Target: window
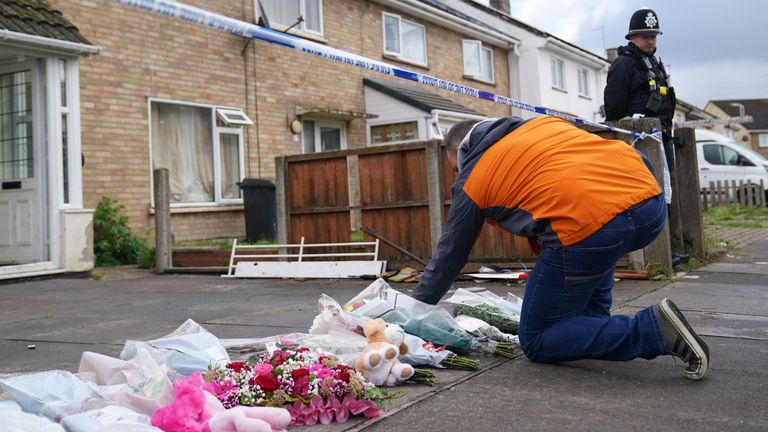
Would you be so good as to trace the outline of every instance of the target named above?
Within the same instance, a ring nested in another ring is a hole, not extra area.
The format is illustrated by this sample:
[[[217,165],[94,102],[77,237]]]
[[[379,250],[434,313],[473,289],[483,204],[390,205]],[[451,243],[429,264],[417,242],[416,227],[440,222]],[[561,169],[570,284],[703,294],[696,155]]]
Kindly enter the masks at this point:
[[[426,46],[426,37],[425,28],[418,24],[403,19],[397,15],[383,13],[383,20],[384,44],[384,53],[408,61],[423,65],[427,65]]]
[[[760,133],[758,139],[758,147],[761,148],[768,148],[768,133]]]
[[[0,180],[23,179],[34,177],[32,103],[32,74],[31,70],[0,74]]]
[[[562,90],[566,90],[565,83],[564,61],[557,58],[551,57],[551,64],[552,87]]]
[[[371,144],[380,144],[399,143],[412,141],[416,141],[418,138],[418,124],[417,121],[406,122],[390,124],[376,125],[370,127]]]
[[[229,127],[236,122],[216,121],[217,107],[150,100],[152,168],[167,168],[169,172],[172,204],[214,203],[240,200],[240,191],[237,183],[244,177],[244,169],[242,127]],[[243,111],[227,109],[230,113]]]
[[[579,67],[577,70],[579,91],[579,96],[590,97],[589,76],[589,72],[586,68]]]
[[[705,144],[703,147],[704,157],[706,161],[714,165],[731,165],[733,166],[738,165],[739,154],[731,148],[722,145],[714,144]]]
[[[269,22],[270,26],[287,28],[292,26],[299,21],[299,17],[303,18],[302,22],[293,27],[303,32],[323,36],[322,8],[322,0],[257,0],[263,8]]]
[[[346,137],[344,122],[324,119],[304,119],[302,122],[303,146],[303,153],[309,153],[330,151],[346,149]]]
[[[463,40],[463,47],[464,74],[473,78],[489,82],[493,82],[494,78],[493,71],[493,52],[492,48],[482,46],[481,41],[471,40]]]

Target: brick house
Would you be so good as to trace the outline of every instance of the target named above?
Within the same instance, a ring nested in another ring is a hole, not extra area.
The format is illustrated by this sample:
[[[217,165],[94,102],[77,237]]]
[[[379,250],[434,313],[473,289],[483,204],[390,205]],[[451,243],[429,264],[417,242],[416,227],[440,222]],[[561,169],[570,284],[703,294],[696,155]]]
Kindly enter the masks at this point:
[[[46,26],[55,19],[76,36],[40,31],[36,37],[47,43],[39,61],[50,67],[63,60],[69,69],[68,94],[81,103],[69,111],[66,139],[69,145],[60,159],[67,160],[67,171],[51,165],[48,178],[59,178],[59,183],[39,186],[39,195],[62,201],[55,193],[67,174],[71,212],[88,216],[103,195],[112,197],[125,206],[131,227],[141,236],[153,226],[152,168],[165,166],[171,172],[172,226],[175,241],[243,236],[244,228],[241,197],[237,184],[243,177],[275,178],[275,156],[438,138],[452,124],[466,118],[509,115],[511,109],[439,89],[406,87],[395,79],[256,40],[247,39],[106,0],[7,0],[0,10],[0,30],[17,36],[35,32],[27,26],[10,27],[9,20]],[[261,10],[255,1],[187,0],[190,5],[246,22],[269,22],[270,27],[346,51],[502,95],[521,98],[521,66],[516,58],[524,35],[533,31],[507,18],[501,28],[486,23],[496,10],[468,2],[452,6],[437,0],[261,0]],[[595,89],[607,62],[537,32],[536,39],[570,59],[585,54],[587,64],[596,68]],[[0,38],[0,65],[10,67],[35,46],[10,44],[7,38]],[[62,248],[62,228],[55,227],[37,241],[41,249]],[[548,58],[533,58],[534,68],[526,67],[526,79],[545,82],[549,91],[549,73],[538,79],[535,72],[550,67]],[[47,225],[53,226],[67,206],[48,204]],[[436,103],[420,105],[398,96],[411,90]],[[574,92],[570,95],[590,112],[595,112],[592,101]],[[72,237],[86,238],[87,227],[66,226]],[[56,132],[57,113],[52,111],[38,122],[54,125],[49,129]],[[72,45],[53,49],[48,46],[66,40]],[[36,256],[31,262],[45,261],[51,253]],[[60,259],[51,265],[57,269],[67,268]],[[6,4],[13,4],[18,13],[8,12]],[[503,11],[504,2],[489,2]],[[58,151],[42,149],[40,154]]]
[[[719,118],[728,117],[735,117],[743,115],[747,115],[753,118],[753,122],[734,124],[730,125],[726,130],[727,134],[742,144],[768,157],[768,99],[734,99],[732,100],[712,100],[707,103],[704,110]]]

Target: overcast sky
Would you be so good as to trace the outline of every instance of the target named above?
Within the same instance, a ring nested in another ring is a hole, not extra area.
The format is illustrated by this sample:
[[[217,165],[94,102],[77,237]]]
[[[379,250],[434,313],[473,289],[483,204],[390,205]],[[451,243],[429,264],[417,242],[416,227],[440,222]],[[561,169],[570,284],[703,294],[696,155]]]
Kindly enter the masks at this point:
[[[662,59],[671,75],[678,97],[701,108],[710,100],[733,99],[768,98],[768,0],[731,0],[727,2],[711,0],[641,0],[511,0],[511,15],[517,19],[605,57],[604,48],[627,44],[625,38],[631,14],[645,5],[657,12],[663,34],[658,38],[656,55]]]

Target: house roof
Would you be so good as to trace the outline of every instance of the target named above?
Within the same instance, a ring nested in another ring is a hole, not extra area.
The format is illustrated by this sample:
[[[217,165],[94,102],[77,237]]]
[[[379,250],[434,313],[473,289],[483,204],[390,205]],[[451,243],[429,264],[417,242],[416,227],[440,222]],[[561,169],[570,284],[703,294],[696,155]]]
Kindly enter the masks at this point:
[[[608,63],[610,62],[604,57],[596,54],[570,42],[562,39],[552,34],[548,33],[516,19],[505,13],[494,8],[483,5],[473,0],[464,0],[464,2],[470,4],[476,8],[496,16],[511,23],[532,33],[545,38],[551,38],[559,41],[603,62]]]
[[[709,101],[730,116],[739,116],[739,106],[731,106],[731,104],[740,104],[744,105],[745,111],[745,115],[753,116],[753,121],[748,123],[743,123],[742,126],[748,130],[768,130],[768,99],[735,99],[731,100],[715,100]]]
[[[421,88],[391,81],[372,78],[363,78],[363,84],[412,106],[420,109],[426,112],[430,112],[435,109],[482,116],[483,114],[443,97],[425,90]]]
[[[93,45],[80,34],[78,28],[65,18],[61,12],[43,0],[1,0],[0,5],[0,29],[5,29],[9,31],[65,41]]]

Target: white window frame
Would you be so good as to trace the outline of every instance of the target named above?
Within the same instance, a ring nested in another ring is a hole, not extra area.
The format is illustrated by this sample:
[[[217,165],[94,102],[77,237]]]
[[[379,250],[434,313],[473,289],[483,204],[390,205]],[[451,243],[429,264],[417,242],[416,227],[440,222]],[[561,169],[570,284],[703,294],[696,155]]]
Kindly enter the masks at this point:
[[[239,198],[223,198],[221,188],[221,142],[220,138],[222,134],[238,135],[238,146],[239,162],[238,166],[239,172],[239,180],[241,183],[245,176],[245,167],[244,148],[243,131],[243,127],[218,127],[214,125],[215,137],[214,152],[214,172],[218,172],[218,180],[214,186],[215,196],[220,198],[218,202],[228,204],[237,204],[243,202],[242,193]]]
[[[340,150],[347,150],[347,132],[346,130],[347,126],[345,121],[315,117],[310,116],[302,117],[302,126],[304,121],[314,121],[314,141],[315,151],[311,153],[319,153],[323,152],[320,134],[320,128],[325,127],[336,128],[340,129],[340,137],[341,143]],[[306,132],[306,129],[302,127],[301,141],[302,154],[310,154],[304,151],[304,136]]]
[[[323,0],[316,0],[318,3],[319,25],[320,29],[319,32],[306,28],[306,20],[302,22],[291,30],[297,30],[300,33],[311,36],[315,38],[324,38]],[[285,30],[295,23],[285,24],[271,21],[274,18],[267,17],[270,21],[270,25],[273,29],[280,30]],[[299,8],[299,12],[302,17],[306,17],[306,0],[299,0],[300,3]],[[260,16],[260,10],[258,2],[260,0],[254,0],[257,23]],[[279,2],[283,0],[275,0]]]
[[[464,70],[464,75],[475,80],[493,84],[495,82],[494,67],[494,57],[493,48],[485,46],[478,40],[462,39],[462,54]],[[476,71],[467,69],[466,57],[468,50],[468,46],[470,50],[476,50],[476,54],[478,58],[478,64],[480,69]],[[484,53],[489,53],[490,64],[484,64]]]
[[[367,125],[368,129],[367,128],[368,146],[382,146],[415,142],[422,141],[422,120],[418,117],[410,117],[412,118],[398,119],[390,119],[382,121],[369,122]],[[372,140],[373,135],[372,135],[371,131],[373,127],[378,126],[395,124],[406,123],[412,123],[416,121],[416,137],[411,140],[404,140],[389,142],[374,143]]]
[[[577,70],[578,92],[579,96],[586,98],[591,99],[590,78],[590,70],[582,66],[578,66]]]
[[[768,133],[760,133],[758,136],[758,148],[768,148]]]
[[[220,133],[239,128],[239,152],[240,182],[245,176],[245,159],[242,127],[235,128],[231,127],[222,127],[217,125],[217,109],[221,108],[229,110],[240,110],[236,107],[223,107],[214,105],[168,99],[149,97],[147,101],[148,125],[149,162],[150,205],[153,210],[155,206],[154,197],[153,162],[152,123],[152,116],[151,111],[152,103],[160,103],[189,106],[210,109],[212,126],[213,162],[214,199],[210,202],[178,203],[170,203],[171,208],[211,207],[243,203],[242,196],[237,199],[221,199]]]
[[[384,54],[390,56],[395,57],[401,61],[425,67],[428,65],[427,38],[426,28],[422,25],[412,21],[404,19],[399,15],[386,12],[382,12],[382,41]],[[424,62],[404,57],[402,53],[403,49],[402,30],[402,21],[422,29],[423,39]],[[386,27],[385,18],[387,17],[391,17],[396,19],[398,23],[398,45],[399,51],[388,51],[386,44]]]
[[[242,109],[220,108],[216,108],[216,112],[219,118],[224,122],[229,125],[253,125],[253,122]],[[239,116],[240,118],[236,118]]]
[[[560,58],[555,56],[551,56],[550,60],[551,78],[552,88],[563,91],[567,91],[566,84],[565,65],[565,61]],[[556,70],[560,72],[559,79],[557,75]]]

